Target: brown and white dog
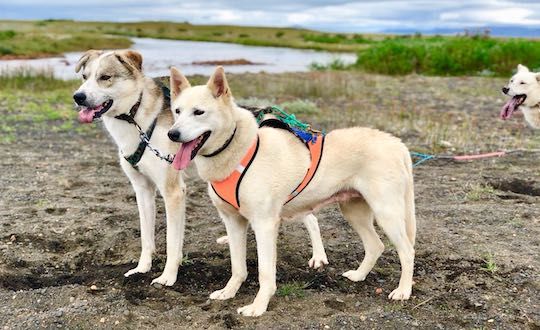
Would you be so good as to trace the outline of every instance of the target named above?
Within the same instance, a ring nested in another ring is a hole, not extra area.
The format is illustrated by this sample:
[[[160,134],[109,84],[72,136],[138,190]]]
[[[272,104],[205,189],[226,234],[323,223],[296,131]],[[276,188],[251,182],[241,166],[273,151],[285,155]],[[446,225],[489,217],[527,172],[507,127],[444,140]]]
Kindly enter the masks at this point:
[[[125,273],[126,277],[136,273],[146,273],[151,269],[152,257],[155,250],[155,242],[154,238],[156,209],[155,203],[156,189],[162,195],[165,203],[167,222],[167,258],[163,274],[151,282],[169,286],[175,283],[179,266],[182,260],[182,251],[185,222],[185,185],[180,172],[176,171],[166,162],[149,151],[144,152],[134,167],[126,158],[136,153],[140,143],[139,132],[134,124],[122,119],[122,115],[129,116],[146,132],[155,121],[155,127],[150,141],[152,145],[167,154],[175,151],[179,145],[167,139],[167,132],[173,122],[168,96],[158,82],[144,75],[142,68],[142,55],[132,50],[108,51],[90,50],[83,55],[76,66],[76,72],[82,71],[83,83],[74,94],[74,99],[79,107],[79,120],[83,123],[90,123],[101,117],[105,127],[118,147],[121,167],[129,179],[135,192],[139,211],[142,249],[137,266]]]
[[[240,205],[238,209],[220,198],[210,186],[209,194],[226,226],[231,254],[232,276],[224,288],[211,294],[210,299],[228,299],[234,297],[247,276],[246,257],[246,236],[248,223],[256,234],[260,288],[252,304],[238,309],[239,313],[248,316],[258,316],[264,313],[276,289],[277,236],[281,219],[292,219],[312,213],[314,209],[330,202],[338,202],[345,218],[358,233],[365,247],[365,257],[358,269],[347,271],[342,275],[353,281],[364,280],[384,250],[384,246],[374,228],[374,218],[387,235],[399,254],[402,270],[399,285],[388,297],[397,301],[410,298],[413,283],[414,251],[416,228],[412,165],[408,149],[398,138],[377,130],[357,127],[332,131],[325,136],[324,149],[316,174],[302,192],[286,204],[291,192],[304,178],[310,163],[309,153],[305,145],[289,132],[269,127],[259,129],[253,114],[235,104],[223,68],[218,67],[206,85],[191,87],[187,79],[176,69],[171,69],[171,107],[175,114],[175,122],[168,134],[173,141],[183,143],[176,155],[173,165],[178,169],[186,168],[193,158],[201,178],[210,183],[222,182],[235,171],[242,171],[243,178],[237,194]],[[247,171],[238,165],[258,138],[258,150]]]

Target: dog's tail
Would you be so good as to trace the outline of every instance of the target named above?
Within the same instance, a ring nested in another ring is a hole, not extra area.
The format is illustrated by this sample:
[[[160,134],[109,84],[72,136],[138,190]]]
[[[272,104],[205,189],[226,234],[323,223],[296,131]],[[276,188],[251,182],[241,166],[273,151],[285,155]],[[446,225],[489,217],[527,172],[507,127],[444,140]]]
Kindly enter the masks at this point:
[[[416,220],[415,211],[414,188],[414,183],[412,167],[412,161],[408,149],[405,156],[405,163],[407,174],[405,192],[405,222],[407,235],[413,247],[415,243],[416,233]]]

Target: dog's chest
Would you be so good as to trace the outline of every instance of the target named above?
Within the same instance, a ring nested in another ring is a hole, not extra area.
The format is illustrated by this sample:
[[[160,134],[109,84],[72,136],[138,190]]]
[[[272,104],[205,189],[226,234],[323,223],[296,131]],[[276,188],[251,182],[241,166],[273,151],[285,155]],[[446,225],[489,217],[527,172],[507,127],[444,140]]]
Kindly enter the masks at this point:
[[[137,148],[140,142],[139,134],[134,126],[126,122],[120,121],[120,120],[104,118],[103,122],[106,129],[113,139],[120,151],[123,156],[131,155]]]

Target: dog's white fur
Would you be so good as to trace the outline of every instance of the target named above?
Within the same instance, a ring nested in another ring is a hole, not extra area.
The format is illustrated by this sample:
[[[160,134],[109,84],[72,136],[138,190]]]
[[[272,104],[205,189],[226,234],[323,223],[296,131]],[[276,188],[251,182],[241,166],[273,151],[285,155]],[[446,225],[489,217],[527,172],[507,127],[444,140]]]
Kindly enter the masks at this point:
[[[540,129],[540,73],[531,72],[526,66],[519,64],[517,68],[517,72],[510,80],[507,86],[508,90],[506,94],[510,96],[523,95],[527,96],[524,102],[521,106],[521,110],[523,113],[526,121],[532,128]]]
[[[169,110],[162,110],[164,100],[161,88],[151,78],[144,76],[142,69],[142,57],[136,52],[127,50],[111,52],[90,51],[83,55],[76,70],[81,70],[86,78],[77,91],[87,94],[87,102],[93,106],[103,103],[109,99],[113,99],[113,106],[102,116],[104,125],[118,147],[121,167],[129,179],[135,192],[139,211],[141,235],[141,252],[137,267],[125,273],[126,277],[136,273],[147,273],[151,268],[152,256],[155,251],[155,241],[154,236],[156,211],[155,202],[156,188],[164,198],[166,213],[167,230],[166,234],[167,248],[167,259],[163,273],[151,282],[169,286],[175,284],[179,265],[181,264],[185,222],[185,203],[186,189],[181,173],[175,170],[164,161],[159,159],[150,151],[146,151],[135,169],[124,159],[124,155],[131,155],[137,148],[140,142],[138,130],[133,125],[113,117],[123,113],[129,113],[130,109],[138,101],[141,91],[143,96],[135,120],[145,131],[158,115],[158,121],[151,139],[152,144],[164,153],[174,153],[178,146],[167,138],[167,132],[173,121]],[[109,82],[100,81],[99,77],[104,74],[112,76]],[[117,56],[126,63],[122,65]],[[123,65],[133,66],[128,68]]]
[[[276,248],[278,229],[281,218],[290,219],[312,213],[316,208],[329,202],[339,202],[343,214],[362,239],[365,249],[365,257],[358,269],[347,271],[342,275],[353,281],[364,280],[383,251],[384,246],[374,229],[373,223],[374,217],[398,251],[402,272],[398,288],[390,293],[389,298],[397,300],[407,299],[411,296],[414,261],[414,245],[416,232],[412,166],[408,149],[400,140],[384,132],[367,128],[351,128],[332,131],[327,136],[318,172],[304,191],[289,203],[285,205],[287,197],[303,178],[310,163],[308,149],[291,134],[283,130],[268,128],[259,129],[252,114],[236,105],[222,68],[218,67],[206,85],[191,87],[186,78],[175,69],[171,69],[172,109],[177,112],[175,122],[171,129],[179,131],[183,143],[197,138],[207,131],[211,131],[211,135],[194,158],[200,176],[208,182],[222,180],[230,174],[258,135],[260,143],[257,155],[243,179],[239,196],[241,207],[239,211],[223,201],[209,188],[209,194],[225,224],[229,240],[232,268],[232,276],[224,288],[211,294],[211,299],[228,299],[233,297],[247,276],[246,259],[246,235],[248,223],[254,229],[257,243],[260,288],[253,303],[237,310],[245,316],[258,316],[266,311],[270,299],[276,291]],[[217,156],[209,158],[198,156],[218,149],[231,135],[236,126],[236,134],[229,146]],[[194,115],[194,109],[201,109],[206,112],[201,115]]]

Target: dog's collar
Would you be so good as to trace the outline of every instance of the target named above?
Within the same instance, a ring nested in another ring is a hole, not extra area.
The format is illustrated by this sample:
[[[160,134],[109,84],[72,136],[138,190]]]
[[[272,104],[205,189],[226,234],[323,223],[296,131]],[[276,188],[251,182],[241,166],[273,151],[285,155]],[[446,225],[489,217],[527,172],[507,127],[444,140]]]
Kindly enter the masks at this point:
[[[236,125],[235,128],[232,134],[226,142],[218,149],[210,154],[206,155],[203,155],[203,156],[208,158],[213,157],[217,155],[223,151],[229,146],[233,139],[235,135],[237,129]]]
[[[115,118],[121,120],[126,121],[131,124],[136,124],[135,119],[134,119],[140,106],[142,99],[143,93],[141,92],[137,102],[131,107],[129,114],[121,114],[117,116],[115,116]]]

